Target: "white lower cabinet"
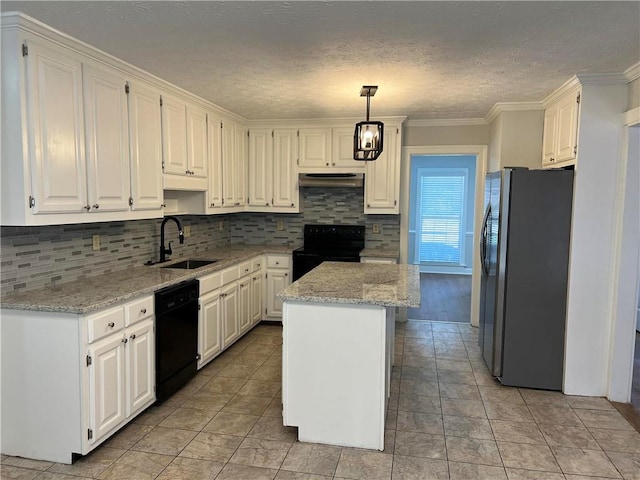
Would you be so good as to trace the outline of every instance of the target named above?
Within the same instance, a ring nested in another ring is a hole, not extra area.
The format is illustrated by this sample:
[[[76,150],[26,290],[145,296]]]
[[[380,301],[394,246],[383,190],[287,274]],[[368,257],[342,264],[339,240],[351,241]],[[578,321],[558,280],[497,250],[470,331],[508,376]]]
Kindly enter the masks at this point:
[[[149,296],[147,304],[141,307],[145,314],[142,319],[102,339],[89,344],[86,362],[88,367],[90,408],[90,418],[87,436],[90,444],[100,443],[105,436],[124,423],[130,417],[138,413],[155,401],[155,345],[152,315],[153,296]],[[99,336],[102,327],[115,329],[120,315],[124,324],[124,310],[122,306],[112,309],[113,313],[109,314],[109,310],[87,318],[87,323],[99,325],[93,330]]]
[[[239,333],[242,334],[246,332],[252,326],[251,307],[251,291],[252,283],[251,276],[247,275],[238,281],[238,317]]]
[[[220,292],[219,289],[200,297],[199,324],[198,340],[200,357],[198,361],[198,368],[202,367],[217,355],[221,350],[221,338],[220,331],[221,309]]]
[[[251,321],[251,326],[256,324],[262,319],[262,304],[263,274],[261,270],[254,273],[251,279],[251,303],[250,307]]]
[[[265,301],[266,305],[265,310],[266,319],[278,319],[282,318],[282,301],[277,298],[277,294],[285,288],[291,283],[291,255],[282,255],[267,255],[266,262],[266,270]]]
[[[233,283],[223,288],[220,295],[221,297],[221,302],[222,334],[222,348],[224,349],[236,340],[239,335],[238,308],[238,286],[237,282],[233,282]]]
[[[87,315],[65,313],[15,310],[2,310],[2,373],[1,410],[2,420],[1,441],[3,454],[70,464],[74,454],[86,455],[155,401],[154,296],[149,295]]]

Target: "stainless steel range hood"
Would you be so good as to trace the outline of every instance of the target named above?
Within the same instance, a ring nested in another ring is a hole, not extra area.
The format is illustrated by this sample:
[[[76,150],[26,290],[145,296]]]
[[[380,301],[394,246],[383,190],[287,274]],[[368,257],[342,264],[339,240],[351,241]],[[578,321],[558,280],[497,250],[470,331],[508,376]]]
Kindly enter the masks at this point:
[[[360,173],[301,173],[299,176],[299,183],[300,187],[363,187],[364,183],[364,174]]]

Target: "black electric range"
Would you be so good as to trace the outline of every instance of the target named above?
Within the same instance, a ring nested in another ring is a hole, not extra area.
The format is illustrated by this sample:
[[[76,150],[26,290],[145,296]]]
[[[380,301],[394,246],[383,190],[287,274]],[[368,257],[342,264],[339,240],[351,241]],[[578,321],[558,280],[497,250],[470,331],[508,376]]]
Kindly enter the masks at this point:
[[[325,261],[360,262],[360,253],[365,245],[365,227],[358,225],[340,225],[308,224],[304,227],[304,246],[293,251],[293,280],[295,281]]]

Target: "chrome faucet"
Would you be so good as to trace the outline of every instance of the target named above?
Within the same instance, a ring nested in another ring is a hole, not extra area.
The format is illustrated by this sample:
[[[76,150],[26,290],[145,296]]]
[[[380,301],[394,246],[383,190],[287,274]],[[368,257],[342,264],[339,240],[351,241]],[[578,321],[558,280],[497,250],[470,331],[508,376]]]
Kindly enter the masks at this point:
[[[163,220],[161,224],[160,252],[160,256],[159,263],[167,262],[166,255],[172,255],[171,242],[168,243],[168,248],[165,248],[164,243],[164,228],[167,221],[172,220],[177,224],[179,232],[179,243],[182,244],[184,243],[184,237],[183,228],[178,218],[171,216],[166,216]]]

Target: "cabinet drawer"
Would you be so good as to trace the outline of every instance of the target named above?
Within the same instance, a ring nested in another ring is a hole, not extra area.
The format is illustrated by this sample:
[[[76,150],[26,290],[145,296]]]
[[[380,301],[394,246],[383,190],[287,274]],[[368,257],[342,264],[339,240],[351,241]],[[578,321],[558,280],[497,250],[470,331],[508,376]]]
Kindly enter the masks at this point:
[[[124,328],[125,314],[124,305],[94,314],[87,318],[88,328],[88,342],[90,343]]]
[[[208,275],[199,279],[199,291],[200,297],[218,288],[222,285],[221,272],[216,272],[216,273]]]
[[[233,266],[226,269],[221,272],[222,284],[223,285],[225,285],[234,281],[237,280],[238,276],[238,268],[237,266]]]
[[[247,261],[240,263],[238,266],[238,276],[241,277],[249,274],[252,272],[251,267],[251,261]]]
[[[264,258],[265,257],[261,256],[255,258],[251,260],[251,273],[261,270],[262,266],[264,262]]]
[[[287,255],[271,255],[267,257],[267,268],[279,268],[286,269],[290,268],[291,261],[291,257]]]
[[[154,296],[147,296],[140,299],[126,304],[125,309],[125,326],[128,326],[146,318],[152,317],[154,314]]]

